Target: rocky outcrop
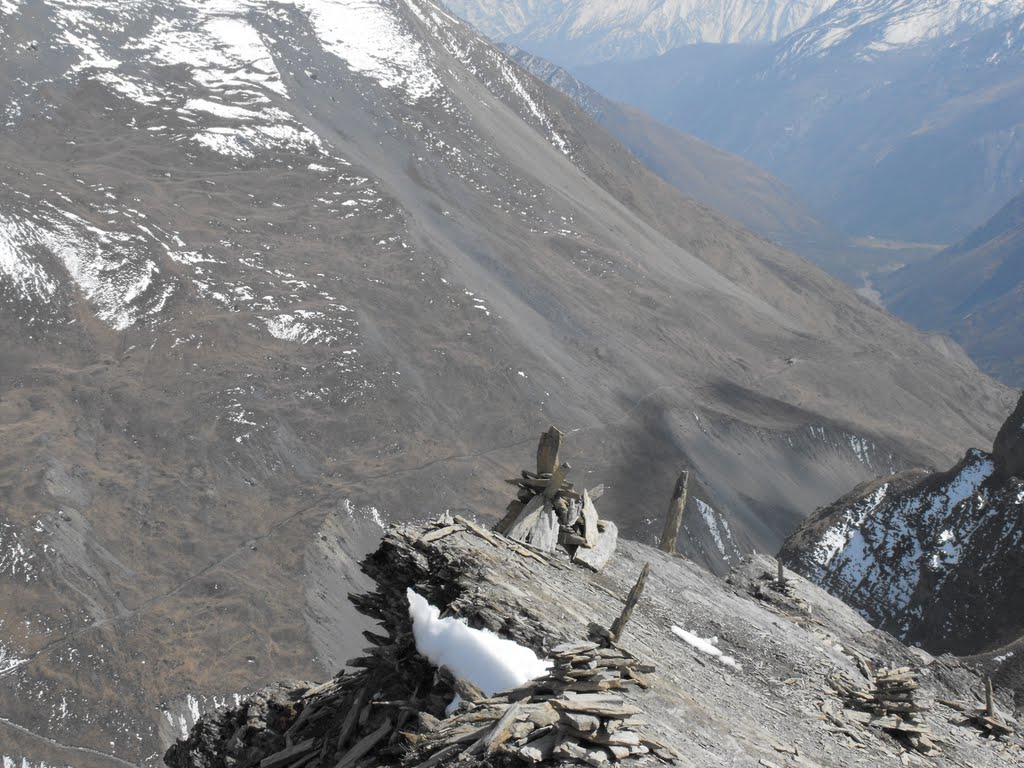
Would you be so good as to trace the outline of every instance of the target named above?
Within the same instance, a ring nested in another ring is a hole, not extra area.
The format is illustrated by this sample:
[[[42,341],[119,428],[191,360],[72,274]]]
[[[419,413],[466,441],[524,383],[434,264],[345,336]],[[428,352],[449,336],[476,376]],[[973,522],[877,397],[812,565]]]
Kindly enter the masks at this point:
[[[1014,411],[998,432],[993,447],[993,456],[1002,472],[1008,475],[1024,478],[1024,395],[1023,393]]]
[[[702,766],[732,764],[845,766],[855,757],[874,764],[892,764],[909,750],[928,753],[933,765],[998,766],[1024,758],[1008,692],[997,688],[998,718],[1011,730],[996,740],[979,739],[977,728],[961,716],[983,695],[983,681],[972,668],[951,657],[935,659],[867,626],[854,612],[802,578],[788,574],[784,588],[775,584],[775,562],[763,556],[745,561],[724,582],[684,559],[623,539],[601,573],[573,563],[565,552],[545,553],[464,519],[445,517],[428,525],[392,527],[362,567],[376,582],[375,592],[351,598],[361,610],[381,621],[381,631],[365,634],[371,645],[365,657],[349,662],[353,668],[320,685],[283,683],[260,692],[237,707],[203,716],[188,738],[171,747],[164,759],[171,768],[292,768],[404,766],[569,764]],[[410,587],[470,626],[490,629],[555,661],[545,677],[489,697],[432,665],[416,651],[404,593]],[[888,691],[885,715],[876,717],[851,703],[851,695],[894,676],[913,682],[914,719],[902,719],[898,692]],[[647,584],[616,644],[605,631],[622,612],[624,598],[643,568]],[[463,702],[449,714],[446,710],[456,692]]]
[[[785,543],[780,554],[784,562],[857,610],[874,625],[935,652],[976,653],[1008,643],[1024,634],[1024,604],[1020,602],[1019,586],[1024,580],[1024,397],[1000,431],[991,454],[972,448],[954,468],[942,473],[906,472],[865,484],[829,506],[818,510]]]

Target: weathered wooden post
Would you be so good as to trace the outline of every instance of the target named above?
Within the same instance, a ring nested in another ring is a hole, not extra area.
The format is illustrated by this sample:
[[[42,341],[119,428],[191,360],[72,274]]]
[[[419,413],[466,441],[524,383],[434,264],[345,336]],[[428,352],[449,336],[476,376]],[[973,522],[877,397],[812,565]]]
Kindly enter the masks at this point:
[[[992,681],[990,676],[986,675],[985,680],[985,691],[986,701],[985,712],[986,716],[991,718],[995,716],[995,712]]]
[[[554,472],[559,463],[559,452],[564,434],[552,425],[548,430],[540,435],[537,451],[537,475],[549,474]]]
[[[672,554],[676,554],[676,544],[682,524],[683,516],[688,494],[688,484],[689,474],[688,470],[683,470],[680,475],[675,486],[659,548],[663,551]]]
[[[609,638],[612,643],[617,643],[620,638],[625,627],[630,618],[635,607],[644,589],[645,585],[650,569],[650,563],[646,563],[636,583],[630,591],[623,609],[619,616],[614,622],[609,633]]]
[[[785,589],[786,581],[784,571],[784,567],[781,558],[778,558],[777,563],[778,567],[777,580],[777,585],[780,591]]]

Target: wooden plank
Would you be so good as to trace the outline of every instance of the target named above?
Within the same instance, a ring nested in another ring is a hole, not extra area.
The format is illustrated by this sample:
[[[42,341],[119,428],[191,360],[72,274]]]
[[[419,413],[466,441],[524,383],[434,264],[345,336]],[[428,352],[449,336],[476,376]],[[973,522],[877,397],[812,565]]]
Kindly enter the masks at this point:
[[[466,527],[467,530],[488,542],[491,546],[498,547],[498,542],[491,533],[486,530],[471,520],[456,514],[455,521]]]
[[[315,739],[309,738],[299,743],[264,758],[260,761],[260,768],[281,768],[297,758],[302,756],[313,750],[315,746]]]
[[[549,500],[553,500],[561,488],[564,480],[571,468],[568,463],[561,463],[554,471],[544,490],[544,496]]]
[[[584,546],[591,548],[596,546],[599,538],[598,521],[598,514],[586,489],[583,493],[582,511],[583,529],[582,534],[585,540]]]
[[[460,531],[465,530],[463,526],[455,524],[457,525],[450,525],[430,532],[422,536],[420,540],[421,543],[429,543]]]
[[[537,451],[537,474],[553,473],[559,462],[559,454],[564,434],[552,425],[548,430],[540,435]]]
[[[355,730],[366,693],[365,685],[356,695],[350,705],[337,739],[335,749],[337,751],[344,747]]]
[[[390,719],[386,719],[377,729],[362,739],[353,746],[336,765],[335,768],[349,768],[355,765],[356,762],[367,754],[384,738],[389,734],[392,728],[392,723]],[[269,768],[267,767],[261,765],[261,768]]]
[[[492,728],[488,729],[485,734],[468,748],[465,753],[467,757],[482,751],[489,754],[499,747],[511,736],[511,731],[517,717],[525,706],[526,700],[518,700],[508,706],[505,711]]]
[[[600,535],[597,545],[592,549],[581,547],[577,549],[573,557],[573,561],[584,565],[596,571],[600,571],[608,562],[615,550],[617,541],[617,525],[608,521],[606,530]]]
[[[618,618],[614,621],[609,634],[610,639],[614,643],[618,642],[626,625],[630,618],[635,607],[643,592],[650,569],[650,564],[648,561],[643,568],[639,576],[637,581],[627,596],[626,603]]]
[[[676,554],[677,541],[681,527],[688,494],[688,486],[689,474],[688,470],[683,470],[677,480],[673,493],[665,525],[659,545],[659,549],[670,554]]]

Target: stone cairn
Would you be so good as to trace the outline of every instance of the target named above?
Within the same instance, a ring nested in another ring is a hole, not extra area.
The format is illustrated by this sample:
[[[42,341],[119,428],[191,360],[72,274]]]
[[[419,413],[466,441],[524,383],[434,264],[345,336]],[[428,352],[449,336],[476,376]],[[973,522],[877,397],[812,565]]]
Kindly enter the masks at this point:
[[[939,754],[939,749],[934,740],[935,736],[920,716],[929,707],[915,700],[915,693],[920,686],[917,680],[917,673],[909,667],[880,670],[871,674],[870,667],[864,667],[873,681],[869,688],[861,688],[844,676],[831,678],[831,683],[839,695],[844,698],[847,706],[843,710],[842,717],[833,716],[833,724],[843,729],[851,722],[864,726],[877,727],[898,738],[913,750],[923,754]]]
[[[566,478],[571,466],[558,460],[564,434],[553,426],[540,436],[537,452],[537,471],[523,470],[520,477],[505,481],[517,488],[517,498],[509,503],[504,517],[494,526],[493,530],[544,552],[552,553],[562,546],[573,561],[598,571],[606,564],[615,550],[618,534],[614,522],[600,520],[593,502],[603,493],[603,486],[580,492]]]
[[[652,666],[642,664],[622,648],[603,646],[592,641],[561,644],[550,651],[553,667],[546,676],[490,699],[470,694],[466,708],[443,721],[428,722],[429,728],[413,743],[417,759],[427,756],[417,767],[426,768],[454,758],[485,760],[496,752],[511,755],[528,765],[553,760],[575,761],[597,767],[630,757],[650,754],[670,763],[676,759],[671,749],[644,731],[641,710],[613,692],[631,686],[648,687]]]

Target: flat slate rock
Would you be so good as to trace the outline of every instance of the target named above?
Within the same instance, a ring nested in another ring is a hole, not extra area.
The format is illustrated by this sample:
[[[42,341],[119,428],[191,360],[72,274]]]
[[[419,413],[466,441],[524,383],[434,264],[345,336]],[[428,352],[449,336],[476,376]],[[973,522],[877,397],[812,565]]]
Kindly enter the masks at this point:
[[[599,536],[596,546],[591,549],[584,547],[579,547],[574,554],[573,561],[587,566],[596,571],[600,571],[608,562],[615,550],[617,542],[617,526],[610,521],[606,521],[606,528]]]

